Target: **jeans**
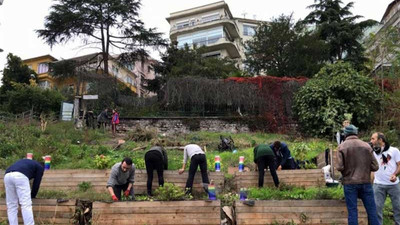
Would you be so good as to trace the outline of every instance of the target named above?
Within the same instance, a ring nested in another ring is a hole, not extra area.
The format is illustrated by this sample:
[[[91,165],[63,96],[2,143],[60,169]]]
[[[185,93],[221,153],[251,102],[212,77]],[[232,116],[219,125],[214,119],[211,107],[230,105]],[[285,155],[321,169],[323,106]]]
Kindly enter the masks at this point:
[[[202,177],[203,187],[207,193],[208,192],[208,188],[209,180],[207,172],[207,162],[205,154],[196,154],[191,157],[191,163],[189,169],[189,175],[186,184],[186,193],[191,192],[194,180],[195,174],[197,170],[198,167],[200,167],[201,175]]]
[[[18,225],[18,219],[17,215],[18,211],[18,201],[21,206],[22,215],[23,219],[25,225],[34,225],[34,220],[32,208],[31,192],[30,187],[29,179],[23,174],[19,172],[10,172],[5,175],[4,179],[4,183],[6,192],[6,199],[8,220],[10,225]]]
[[[150,151],[145,154],[145,160],[147,176],[147,193],[148,195],[152,195],[152,191],[153,173],[155,169],[157,171],[159,186],[163,186],[164,184],[163,172],[164,168],[163,161],[163,157],[161,153],[157,151],[153,150],[154,151]]]
[[[374,199],[374,194],[371,183],[365,184],[344,184],[344,192],[348,214],[348,225],[357,225],[358,223],[357,197],[361,199],[367,212],[369,225],[380,225],[376,212],[376,207]]]
[[[394,219],[396,225],[400,225],[400,184],[390,185],[374,184],[373,187],[376,205],[378,219],[382,225],[383,223],[383,210],[384,204],[387,196],[388,194],[392,202],[393,213]]]
[[[121,192],[123,192],[127,190],[129,183],[129,182],[123,185],[116,185],[112,187],[115,195],[118,199],[119,200],[121,200]],[[134,190],[133,185],[130,190],[129,196],[130,195],[134,200]]]
[[[269,169],[275,185],[277,188],[279,185],[279,180],[276,172],[275,165],[275,157],[272,155],[266,155],[257,159],[257,163],[259,175],[258,183],[258,187],[263,187],[264,181],[264,168],[265,170],[268,166]]]

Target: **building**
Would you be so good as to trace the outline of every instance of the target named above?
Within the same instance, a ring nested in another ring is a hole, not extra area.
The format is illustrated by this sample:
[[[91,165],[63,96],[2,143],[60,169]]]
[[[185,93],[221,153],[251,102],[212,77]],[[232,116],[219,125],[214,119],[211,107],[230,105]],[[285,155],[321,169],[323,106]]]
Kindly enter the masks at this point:
[[[23,63],[27,65],[28,67],[36,72],[38,80],[38,84],[40,87],[45,89],[53,87],[56,81],[55,80],[49,73],[49,64],[58,61],[56,58],[50,55],[42,55],[44,56],[40,56],[23,60]]]
[[[137,75],[137,77],[136,81],[138,85],[139,89],[138,90],[139,96],[144,97],[149,97],[154,96],[157,94],[150,92],[144,88],[146,84],[145,85],[145,80],[150,80],[155,79],[157,75],[154,70],[153,65],[158,63],[158,61],[154,59],[150,58],[149,59],[142,61],[136,61],[132,69],[133,73]]]
[[[391,27],[400,29],[400,0],[395,0],[390,3],[386,9],[384,14],[379,24],[366,31],[367,34],[371,33],[375,33],[374,43],[367,49],[367,53],[370,53],[375,59],[373,71],[375,72],[383,69],[391,67],[391,62],[395,56],[390,54],[386,52],[386,50],[382,48],[378,48],[382,39],[387,37],[386,36],[385,32]]]
[[[223,1],[217,2],[197,7],[176,12],[171,13],[170,17],[166,18],[170,25],[170,39],[177,42],[178,47],[182,47],[186,45],[191,46],[206,46],[208,51],[203,55],[206,57],[224,57],[237,60],[239,66],[243,68],[242,62],[245,58],[244,42],[250,39],[255,33],[256,28],[262,21],[240,18],[234,18],[227,4]]]

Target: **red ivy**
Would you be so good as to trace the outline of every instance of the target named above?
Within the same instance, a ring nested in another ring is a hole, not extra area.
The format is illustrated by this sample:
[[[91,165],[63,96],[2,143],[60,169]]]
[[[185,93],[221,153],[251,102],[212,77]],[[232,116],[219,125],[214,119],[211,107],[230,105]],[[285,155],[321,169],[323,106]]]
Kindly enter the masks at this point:
[[[291,109],[293,101],[293,94],[298,88],[306,83],[308,79],[304,77],[297,78],[265,76],[259,76],[248,78],[238,77],[227,78],[226,80],[241,83],[251,83],[257,85],[261,96],[264,100],[260,109],[260,115],[265,121],[268,127],[264,129],[273,132],[286,133],[289,127],[293,122],[291,113]]]

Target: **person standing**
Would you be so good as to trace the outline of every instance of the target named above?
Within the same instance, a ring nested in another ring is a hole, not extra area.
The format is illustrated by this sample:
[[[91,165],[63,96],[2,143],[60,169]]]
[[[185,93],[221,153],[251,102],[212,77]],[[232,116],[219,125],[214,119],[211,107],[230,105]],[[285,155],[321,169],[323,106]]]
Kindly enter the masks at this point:
[[[112,122],[111,120],[112,128],[112,133],[114,137],[116,134],[116,128],[119,123],[119,115],[116,109],[113,109],[112,112]]]
[[[337,170],[341,172],[343,178],[342,183],[344,187],[344,192],[348,214],[348,224],[353,225],[358,224],[357,197],[362,200],[368,216],[369,225],[379,225],[374,198],[374,194],[371,183],[371,171],[377,171],[379,167],[378,163],[372,152],[372,149],[369,144],[357,138],[358,130],[354,125],[349,125],[344,128],[345,141],[339,145],[338,154],[337,152],[338,163]]]
[[[348,120],[344,120],[342,124],[342,126],[341,130],[336,133],[336,140],[338,145],[339,145],[345,140],[344,131],[345,127],[350,125],[350,121]]]
[[[109,179],[107,183],[107,187],[113,201],[117,201],[121,200],[121,191],[127,197],[131,196],[134,200],[134,192],[133,187],[135,172],[135,167],[133,163],[131,158],[126,157],[119,163],[114,164],[111,170]]]
[[[399,180],[397,176],[400,174],[400,154],[399,149],[391,146],[390,145],[383,133],[376,132],[372,134],[371,138],[371,142],[374,148],[374,155],[379,164],[379,170],[374,173],[374,182],[373,187],[378,218],[381,224],[383,224],[383,210],[384,204],[388,194],[392,202],[393,214],[394,220],[396,225],[400,225],[400,191]]]
[[[152,191],[153,173],[155,169],[157,171],[159,186],[163,186],[164,182],[163,171],[168,169],[168,159],[166,150],[158,143],[157,144],[149,149],[146,153],[144,159],[145,157],[145,161],[147,176],[147,192],[148,196],[152,196]]]
[[[207,194],[208,192],[208,188],[209,180],[207,172],[207,162],[205,154],[201,147],[195,144],[189,144],[184,147],[184,156],[182,168],[178,170],[179,174],[182,174],[185,170],[186,164],[188,159],[190,159],[189,175],[186,184],[186,194],[188,194],[192,193],[192,188],[196,171],[198,167],[200,167],[201,175],[202,176],[203,188]]]
[[[18,204],[22,205],[21,206],[21,210],[24,224],[29,225],[34,225],[34,218],[32,208],[32,198],[36,198],[40,185],[44,171],[44,167],[45,166],[34,160],[27,159],[23,159],[16,162],[5,170],[4,182],[6,194],[6,199],[8,220],[10,225],[18,225]],[[29,180],[34,179],[32,187],[31,191]]]
[[[254,163],[256,163],[258,169],[259,175],[258,183],[258,187],[263,187],[264,181],[264,169],[269,168],[272,177],[276,188],[277,187],[279,186],[279,180],[276,172],[275,157],[273,151],[268,145],[264,144],[260,144],[255,147],[253,151],[254,157]]]

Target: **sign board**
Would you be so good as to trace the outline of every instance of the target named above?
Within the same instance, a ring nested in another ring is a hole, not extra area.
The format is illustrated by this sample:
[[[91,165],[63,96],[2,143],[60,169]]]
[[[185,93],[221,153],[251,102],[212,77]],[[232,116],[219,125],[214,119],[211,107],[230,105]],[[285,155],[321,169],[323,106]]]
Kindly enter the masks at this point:
[[[98,99],[98,95],[83,95],[83,99],[86,100],[94,100]]]
[[[73,112],[74,106],[72,103],[64,102],[62,102],[61,111],[61,120],[64,121],[72,121],[73,116]]]

